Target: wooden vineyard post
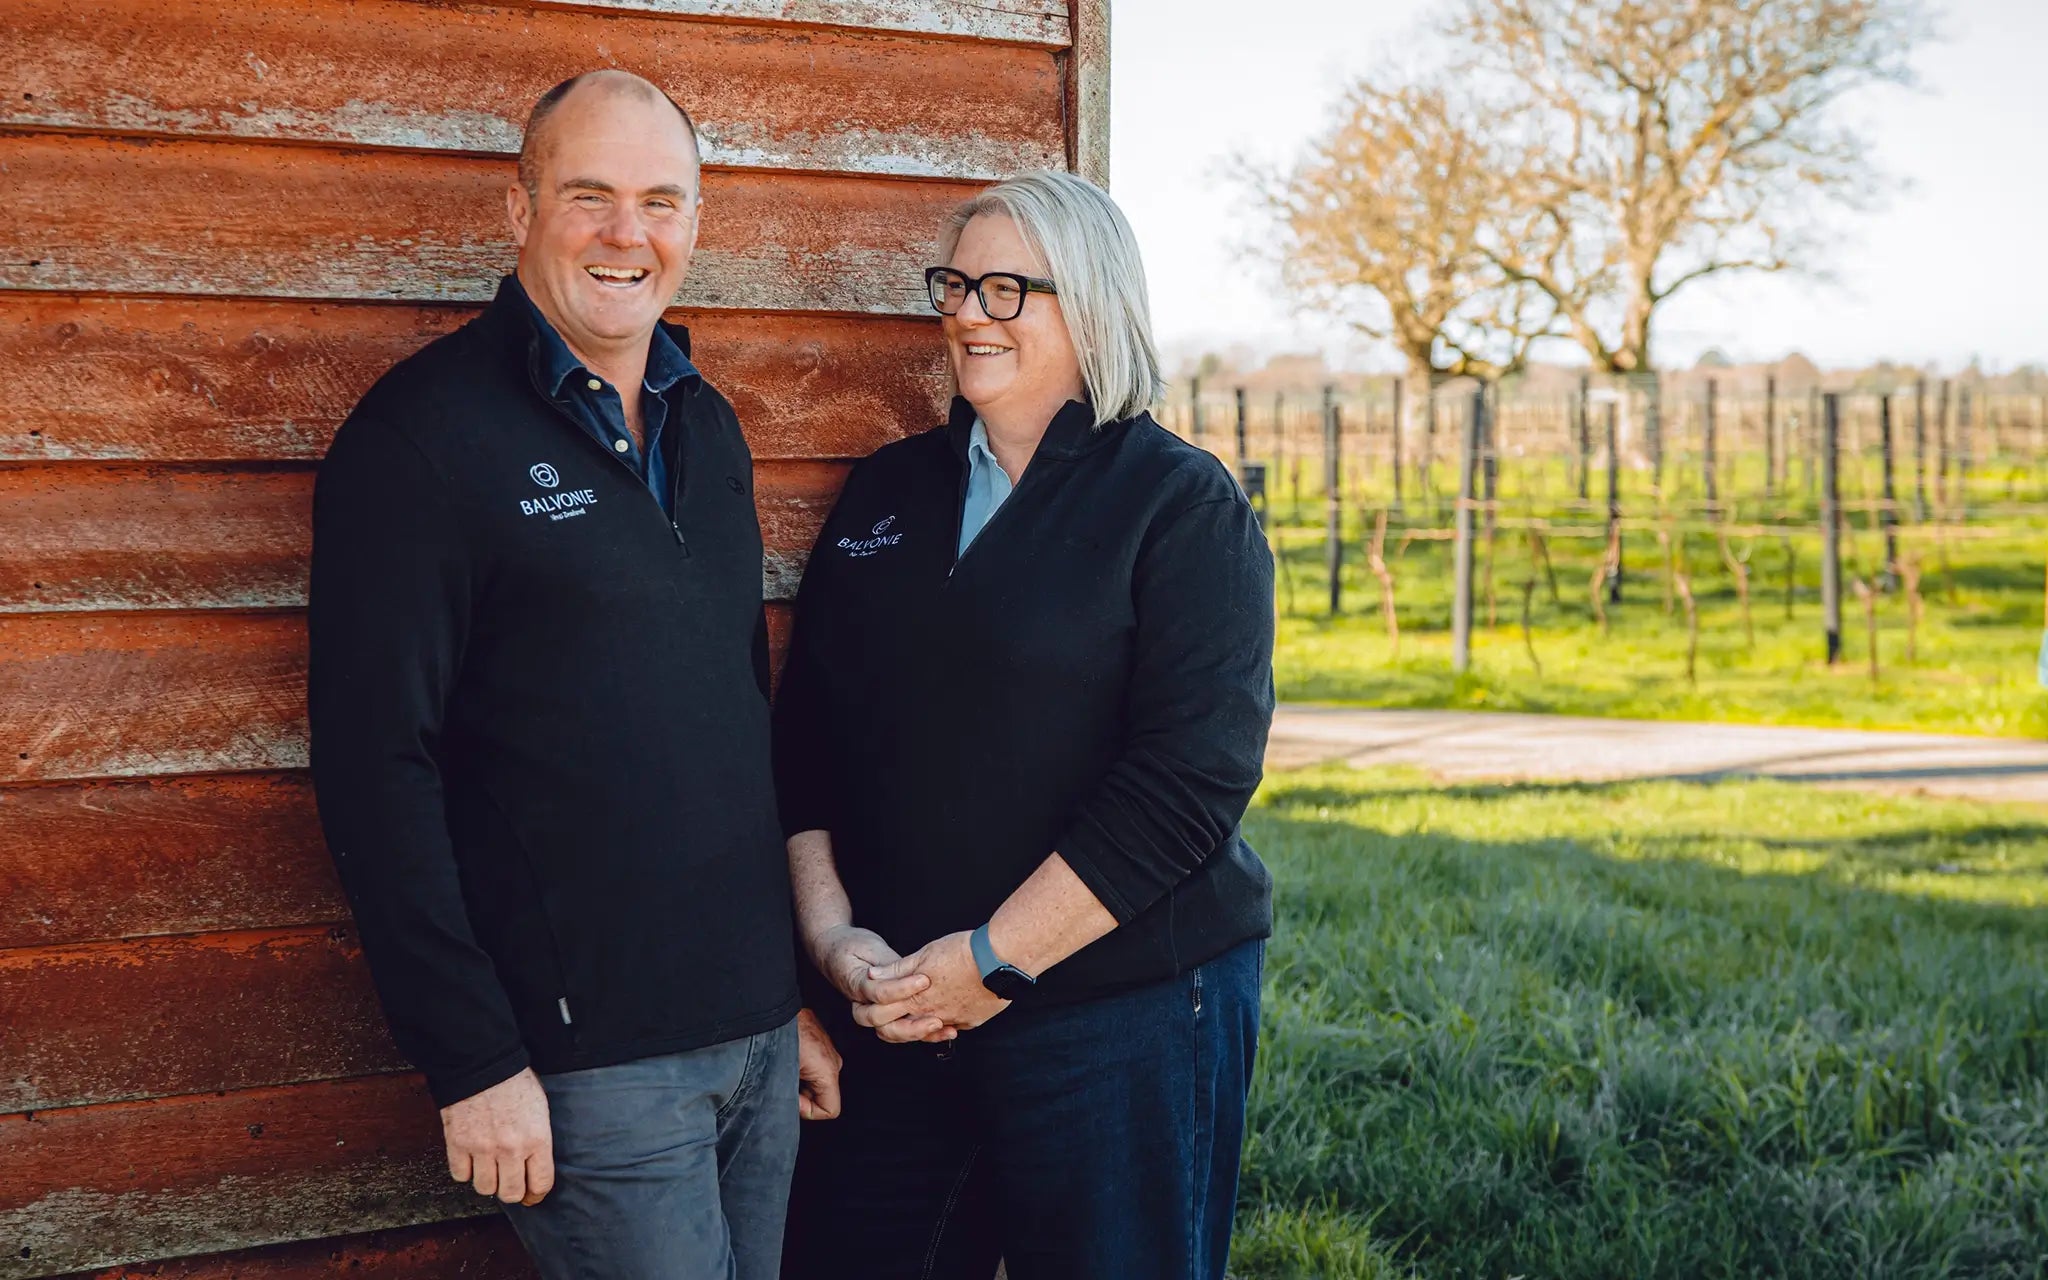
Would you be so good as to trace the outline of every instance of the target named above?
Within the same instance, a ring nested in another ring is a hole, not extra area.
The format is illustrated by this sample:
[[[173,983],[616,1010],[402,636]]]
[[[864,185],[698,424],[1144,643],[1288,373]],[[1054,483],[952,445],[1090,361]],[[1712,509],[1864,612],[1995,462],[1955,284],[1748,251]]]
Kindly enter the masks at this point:
[[[1952,493],[1953,519],[1967,522],[1969,493],[1968,485],[1969,475],[1973,466],[1972,415],[1975,399],[1969,387],[1959,388],[1955,435],[1956,473]]]
[[[1241,385],[1235,389],[1235,457],[1236,472],[1242,479],[1248,455],[1247,428],[1247,404],[1245,388]]]
[[[1948,477],[1950,461],[1950,435],[1949,428],[1952,387],[1950,380],[1944,379],[1941,384],[1935,421],[1936,453],[1935,482],[1935,496],[1938,518],[1946,520],[1949,501]]]
[[[1898,576],[1898,552],[1894,437],[1891,393],[1885,392],[1879,396],[1879,410],[1882,462],[1882,507],[1881,524],[1884,531],[1884,557],[1880,589],[1888,591],[1895,588]]]
[[[1702,476],[1707,517],[1710,522],[1719,519],[1717,460],[1717,380],[1710,377],[1706,382],[1702,427]]]
[[[1664,434],[1661,413],[1661,376],[1650,372],[1646,381],[1645,423],[1652,473],[1652,492],[1661,501],[1664,464]]]
[[[1473,394],[1459,458],[1459,486],[1454,525],[1454,589],[1452,627],[1453,673],[1464,674],[1469,670],[1473,615],[1474,519],[1477,474],[1486,402],[1483,388]]]
[[[1390,459],[1393,491],[1392,496],[1392,509],[1398,513],[1403,508],[1404,488],[1404,469],[1403,445],[1406,405],[1405,400],[1406,379],[1397,377],[1392,380],[1392,415],[1390,437]]]
[[[1915,391],[1914,442],[1915,455],[1914,468],[1915,491],[1914,516],[1916,523],[1925,523],[1928,518],[1927,477],[1927,380],[1923,377],[1916,381]]]
[[[1201,447],[1204,431],[1204,419],[1201,392],[1201,380],[1198,374],[1190,379],[1190,425],[1189,436],[1190,442]]]
[[[1498,523],[1496,503],[1499,472],[1499,452],[1496,439],[1499,429],[1497,386],[1482,383],[1479,392],[1482,406],[1480,439],[1481,493],[1483,508],[1483,532],[1485,544],[1484,591],[1488,630],[1497,628],[1497,602],[1495,592],[1495,575]]]
[[[1839,483],[1839,396],[1829,392],[1823,399],[1821,453],[1821,516],[1823,539],[1823,555],[1821,569],[1821,588],[1827,664],[1831,666],[1839,662],[1841,655],[1841,521]]]
[[[1333,618],[1341,611],[1342,523],[1341,457],[1341,426],[1334,385],[1325,385],[1323,392],[1323,422],[1325,465],[1326,514],[1326,557],[1329,613]]]
[[[1763,428],[1766,462],[1766,471],[1764,492],[1766,499],[1773,499],[1777,496],[1780,460],[1777,417],[1776,413],[1777,385],[1776,375],[1766,376]]]
[[[1576,418],[1577,474],[1577,497],[1582,503],[1589,499],[1591,455],[1590,422],[1589,417],[1590,375],[1582,375],[1580,379]]]
[[[1609,603],[1618,604],[1622,603],[1623,555],[1621,524],[1622,518],[1618,437],[1618,403],[1610,400],[1606,406],[1605,425],[1607,460],[1607,487],[1609,559],[1605,587]]]

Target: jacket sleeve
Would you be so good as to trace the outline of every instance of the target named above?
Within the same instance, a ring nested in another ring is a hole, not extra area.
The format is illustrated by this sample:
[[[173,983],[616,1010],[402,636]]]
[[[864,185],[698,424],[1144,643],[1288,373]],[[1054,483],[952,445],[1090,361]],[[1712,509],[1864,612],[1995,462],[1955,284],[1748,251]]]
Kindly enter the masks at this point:
[[[1156,527],[1136,560],[1132,587],[1136,613],[1135,668],[1127,694],[1125,742],[1115,763],[1059,841],[1057,851],[1121,925],[1130,921],[1197,869],[1234,832],[1262,776],[1263,754],[1272,716],[1273,581],[1270,554],[1250,506],[1239,496],[1199,502]]]
[[[442,730],[469,628],[472,566],[445,486],[413,442],[361,410],[341,430],[316,482],[310,599],[308,700],[312,770],[321,822],[397,1045],[425,1074],[436,1101],[446,1107],[524,1070],[528,1060],[512,1009],[491,961],[472,934],[457,873],[443,804]]]

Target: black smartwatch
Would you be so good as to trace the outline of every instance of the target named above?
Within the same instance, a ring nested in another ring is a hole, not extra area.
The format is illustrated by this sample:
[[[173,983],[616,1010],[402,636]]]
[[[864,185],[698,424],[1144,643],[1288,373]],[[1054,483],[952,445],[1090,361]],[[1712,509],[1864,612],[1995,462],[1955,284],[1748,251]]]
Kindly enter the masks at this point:
[[[1002,1000],[1015,1000],[1035,987],[1035,979],[1013,966],[1002,962],[994,953],[988,937],[988,927],[985,923],[971,934],[970,947],[985,988]]]

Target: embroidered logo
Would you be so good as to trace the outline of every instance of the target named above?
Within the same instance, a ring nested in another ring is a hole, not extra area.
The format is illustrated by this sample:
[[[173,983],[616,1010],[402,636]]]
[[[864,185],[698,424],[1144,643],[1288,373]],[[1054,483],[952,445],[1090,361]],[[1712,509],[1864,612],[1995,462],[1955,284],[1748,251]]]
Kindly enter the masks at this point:
[[[583,515],[588,508],[596,504],[594,489],[548,493],[536,499],[520,499],[519,504],[523,516],[546,515],[552,522]],[[529,476],[534,483],[544,489],[557,490],[561,480],[558,470],[548,463],[538,463],[529,468]]]
[[[863,539],[840,538],[835,545],[850,556],[861,557],[873,555],[883,548],[893,546],[900,542],[904,535],[899,532],[889,533],[897,518],[892,515],[876,523],[871,530],[871,537]]]

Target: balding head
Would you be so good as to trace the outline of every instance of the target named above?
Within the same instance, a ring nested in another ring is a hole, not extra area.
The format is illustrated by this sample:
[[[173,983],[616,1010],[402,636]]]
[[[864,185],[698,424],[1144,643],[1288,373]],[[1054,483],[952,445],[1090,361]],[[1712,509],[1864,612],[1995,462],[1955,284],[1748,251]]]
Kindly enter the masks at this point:
[[[578,74],[555,85],[537,100],[527,119],[518,160],[518,176],[530,197],[537,197],[553,131],[551,120],[570,98],[601,95],[605,97],[632,96],[653,103],[664,103],[675,112],[689,136],[692,155],[701,161],[701,149],[694,122],[686,110],[656,84],[631,72],[614,69],[601,69]]]

